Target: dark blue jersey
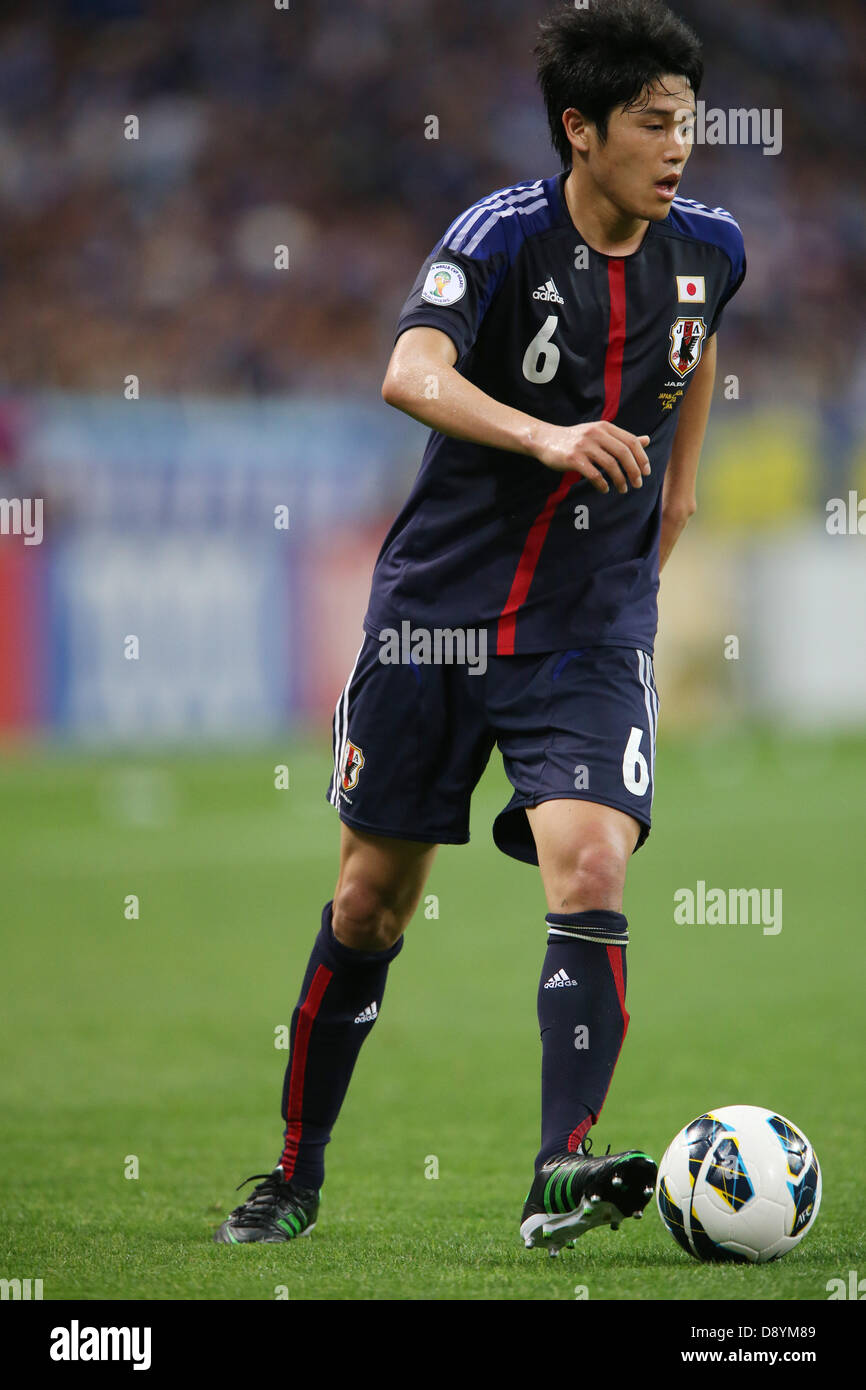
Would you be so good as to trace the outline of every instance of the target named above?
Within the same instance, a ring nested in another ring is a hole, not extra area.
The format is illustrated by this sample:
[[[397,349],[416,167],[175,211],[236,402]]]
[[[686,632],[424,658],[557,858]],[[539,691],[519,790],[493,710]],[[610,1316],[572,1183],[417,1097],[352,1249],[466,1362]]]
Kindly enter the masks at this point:
[[[459,216],[424,263],[398,321],[397,334],[420,324],[442,330],[456,345],[458,371],[493,398],[547,422],[563,426],[603,419],[651,439],[647,451],[653,472],[640,489],[601,494],[577,473],[558,474],[530,457],[450,438],[432,430],[411,495],[390,529],[377,561],[364,629],[375,636],[408,620],[416,627],[486,628],[489,651],[506,656],[608,644],[652,651],[656,629],[662,485],[677,422],[677,411],[707,342],[746,272],[741,230],[729,212],[677,197],[664,221],[650,223],[641,247],[628,257],[608,257],[587,246],[571,219],[563,194],[564,174],[497,191]]]

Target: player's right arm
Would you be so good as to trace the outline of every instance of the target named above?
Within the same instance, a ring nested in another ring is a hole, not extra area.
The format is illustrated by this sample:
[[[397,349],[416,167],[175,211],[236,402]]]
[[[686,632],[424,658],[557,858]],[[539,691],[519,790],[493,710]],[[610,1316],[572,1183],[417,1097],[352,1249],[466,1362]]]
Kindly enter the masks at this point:
[[[609,491],[608,479],[621,494],[642,485],[642,479],[651,469],[645,449],[649,436],[637,436],[605,420],[563,427],[552,425],[495,400],[460,374],[454,367],[458,355],[455,344],[447,334],[431,326],[408,327],[397,339],[382,387],[383,400],[431,428],[452,437],[536,458],[556,472],[578,472],[602,493]]]

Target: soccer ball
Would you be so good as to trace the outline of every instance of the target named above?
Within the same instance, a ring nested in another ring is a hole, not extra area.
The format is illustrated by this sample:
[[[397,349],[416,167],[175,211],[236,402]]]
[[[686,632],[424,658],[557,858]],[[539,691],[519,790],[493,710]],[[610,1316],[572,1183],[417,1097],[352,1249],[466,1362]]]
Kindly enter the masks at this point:
[[[660,1163],[656,1189],[657,1204],[664,1224],[683,1249],[700,1260],[762,1263],[779,1258],[795,1247],[814,1222],[820,1205],[822,1187],[819,1163],[809,1140],[794,1124],[772,1110],[737,1104],[710,1111],[693,1120],[670,1143]]]

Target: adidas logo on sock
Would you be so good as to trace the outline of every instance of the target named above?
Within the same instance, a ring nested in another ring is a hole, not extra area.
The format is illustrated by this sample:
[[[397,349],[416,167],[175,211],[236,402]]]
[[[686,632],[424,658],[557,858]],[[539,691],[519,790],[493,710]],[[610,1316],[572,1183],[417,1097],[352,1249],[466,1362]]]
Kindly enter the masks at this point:
[[[568,977],[566,972],[561,967],[544,985],[544,989],[560,988],[565,987],[576,987],[578,983]]]
[[[533,299],[548,302],[555,302],[561,305],[564,305],[564,300],[559,294],[552,277],[544,284],[539,286],[533,294]]]
[[[375,1001],[370,1004],[355,1017],[354,1023],[363,1023],[375,1021],[378,1013],[377,1005]]]

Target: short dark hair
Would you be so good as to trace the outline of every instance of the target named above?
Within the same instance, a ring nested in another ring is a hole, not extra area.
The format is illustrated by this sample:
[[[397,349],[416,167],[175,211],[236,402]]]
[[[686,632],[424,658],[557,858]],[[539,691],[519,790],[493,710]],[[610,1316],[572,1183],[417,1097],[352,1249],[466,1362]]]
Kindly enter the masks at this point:
[[[546,106],[552,141],[566,168],[572,166],[571,148],[562,123],[563,112],[572,106],[594,124],[602,141],[606,138],[609,114],[615,107],[637,104],[648,86],[665,74],[684,75],[696,96],[704,73],[700,42],[694,32],[660,0],[589,0],[588,8],[578,9],[572,4],[561,7],[540,23],[535,51],[538,62],[538,78]]]

